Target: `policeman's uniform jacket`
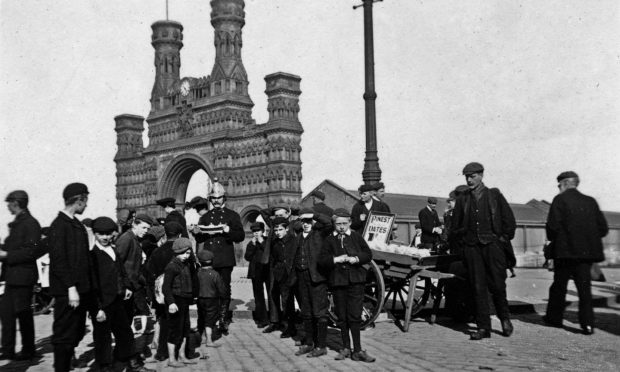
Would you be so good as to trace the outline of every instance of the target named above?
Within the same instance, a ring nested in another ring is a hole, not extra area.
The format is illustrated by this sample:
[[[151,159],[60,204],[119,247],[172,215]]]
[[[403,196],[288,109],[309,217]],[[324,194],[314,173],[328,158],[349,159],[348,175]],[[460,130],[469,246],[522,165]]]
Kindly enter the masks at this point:
[[[104,309],[113,303],[119,295],[124,296],[126,289],[130,288],[130,283],[124,268],[124,265],[120,262],[118,253],[113,247],[116,259],[113,259],[110,255],[100,248],[96,243],[91,251],[93,263],[95,270],[95,282],[98,306],[99,309]]]
[[[313,228],[308,234],[308,236],[304,239],[303,232],[299,233],[294,239],[293,243],[286,246],[284,257],[284,262],[288,276],[294,275],[295,259],[299,249],[303,249],[304,240],[307,245],[307,264],[310,276],[313,283],[320,283],[326,281],[328,274],[326,274],[324,268],[319,268],[319,261],[322,253],[325,238],[332,230],[331,218],[317,213],[316,219],[317,219],[315,226],[319,226],[321,230]]]
[[[377,199],[371,198],[372,202],[370,209],[367,208],[365,203],[360,199],[353,207],[351,213],[351,229],[362,235],[369,215],[371,211],[379,212],[390,213],[390,208],[383,202]],[[360,218],[362,214],[366,214],[366,218],[363,222]]]
[[[602,262],[605,258],[601,238],[608,234],[608,224],[595,199],[580,192],[575,188],[571,188],[556,196],[551,205],[546,226],[547,237],[553,244],[550,258],[578,260],[585,262]]]
[[[329,284],[331,287],[338,286],[345,286],[355,283],[362,283],[366,281],[366,269],[363,265],[368,264],[372,259],[372,253],[367,243],[362,236],[354,231],[349,230],[344,234],[344,238],[341,240],[338,232],[335,231],[326,238],[323,246],[323,250],[319,258],[319,266],[329,272]],[[344,254],[351,256],[358,257],[359,262],[355,264],[343,263],[334,263],[333,259]]]
[[[40,244],[41,228],[37,220],[25,209],[15,217],[14,221],[8,224],[9,228],[9,235],[6,239],[2,249],[6,251],[7,255],[2,264],[2,271],[0,274],[0,281],[5,281],[6,285],[15,286],[26,286],[30,287],[37,283],[38,275],[36,260],[45,253],[44,248]]]
[[[425,207],[419,211],[418,215],[422,232],[421,239],[422,244],[435,243],[438,241],[439,235],[434,233],[433,232],[433,228],[442,226],[439,219],[438,214],[436,210],[431,210],[427,207]]]
[[[208,234],[196,234],[196,241],[199,243],[204,243],[204,248],[210,251],[214,254],[213,267],[216,269],[224,267],[232,267],[236,265],[234,243],[243,242],[245,235],[239,214],[232,210],[225,207],[220,208],[215,208],[209,211],[199,218],[199,225],[214,225],[227,224],[230,229],[228,233],[220,233],[212,235]]]
[[[118,261],[123,264],[130,284],[130,289],[134,292],[145,287],[146,281],[142,273],[143,254],[140,242],[132,230],[128,230],[117,239],[116,244],[116,250],[118,253]]]
[[[50,226],[49,245],[50,267],[49,280],[50,278],[50,294],[54,296],[67,296],[69,287],[75,286],[79,294],[91,292],[94,289],[92,285],[93,278],[92,277],[93,268],[91,256],[89,253],[88,238],[87,232],[85,227],[76,217],[70,218],[65,212],[59,212],[57,217]]]

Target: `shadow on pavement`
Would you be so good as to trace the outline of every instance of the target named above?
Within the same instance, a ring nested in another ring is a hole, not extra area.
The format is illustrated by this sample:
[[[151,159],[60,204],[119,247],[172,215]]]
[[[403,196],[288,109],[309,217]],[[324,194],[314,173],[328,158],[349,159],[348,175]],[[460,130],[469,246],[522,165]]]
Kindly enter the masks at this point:
[[[38,356],[28,361],[13,361],[1,367],[2,371],[11,372],[24,372],[33,366],[39,365],[42,361],[42,354],[52,353],[53,351],[51,343],[51,336],[38,340],[35,344],[35,349]]]

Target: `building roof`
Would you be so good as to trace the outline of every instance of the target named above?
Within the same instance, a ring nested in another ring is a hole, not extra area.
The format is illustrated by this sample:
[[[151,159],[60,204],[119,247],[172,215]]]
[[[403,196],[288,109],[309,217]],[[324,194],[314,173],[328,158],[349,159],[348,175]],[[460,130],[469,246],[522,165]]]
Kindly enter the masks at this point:
[[[403,194],[395,193],[386,193],[383,200],[398,217],[405,219],[411,219],[417,221],[419,211],[427,205],[427,198],[432,195]],[[546,221],[548,212],[550,207],[550,203],[544,200],[539,200],[533,199],[524,204],[516,203],[509,203],[515,215],[518,225],[544,225]],[[324,192],[329,188],[344,194],[345,198],[333,198],[326,200],[327,204],[334,208],[344,207],[350,209],[355,202],[359,200],[359,196],[357,190],[348,190],[331,180],[326,179],[302,197],[300,204],[305,206],[309,206],[309,194],[315,190],[320,190]],[[620,228],[620,212],[604,212],[603,212],[610,227]],[[437,211],[441,218],[447,206],[447,198],[443,197],[437,197]]]

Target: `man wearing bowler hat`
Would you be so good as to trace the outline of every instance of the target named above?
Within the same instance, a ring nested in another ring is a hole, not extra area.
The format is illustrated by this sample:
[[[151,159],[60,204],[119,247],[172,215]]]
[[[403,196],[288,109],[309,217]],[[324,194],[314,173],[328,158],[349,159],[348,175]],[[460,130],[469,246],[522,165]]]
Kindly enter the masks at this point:
[[[592,305],[591,282],[591,267],[593,262],[602,262],[605,258],[601,238],[607,235],[609,230],[607,222],[596,201],[592,197],[582,194],[577,190],[580,180],[577,174],[572,171],[562,172],[557,178],[559,193],[552,201],[546,225],[547,239],[552,242],[551,257],[554,261],[554,280],[549,290],[549,301],[547,307],[546,314],[543,319],[546,324],[556,327],[561,327],[563,317],[568,280],[572,278],[578,291],[579,301],[579,320],[583,334],[590,335],[594,333],[594,315]]]
[[[9,233],[4,245],[0,247],[0,261],[2,261],[2,271],[0,275],[0,281],[5,281],[4,295],[0,299],[0,312],[2,351],[0,359],[28,360],[35,356],[34,322],[31,304],[33,288],[37,281],[38,275],[36,260],[44,253],[39,244],[41,236],[41,228],[38,222],[30,213],[28,209],[28,194],[22,190],[17,190],[8,194],[5,200],[10,213],[16,216],[14,221],[9,224]],[[22,346],[21,354],[15,354],[16,321],[19,320]]]
[[[419,211],[418,215],[422,232],[421,239],[422,245],[426,248],[433,249],[439,241],[442,231],[441,223],[436,210],[437,200],[435,197],[428,197],[426,207]]]
[[[484,167],[479,163],[473,162],[466,165],[463,170],[469,190],[458,197],[454,210],[454,229],[450,233],[456,239],[463,242],[464,256],[464,262],[469,274],[469,278],[473,288],[476,314],[477,331],[471,333],[471,340],[479,340],[483,338],[489,338],[491,334],[491,325],[489,299],[490,292],[498,317],[501,321],[502,333],[505,337],[509,337],[513,332],[506,294],[506,270],[508,266],[506,250],[511,249],[510,241],[514,236],[516,225],[514,215],[507,201],[497,188],[487,188],[482,181],[484,173]]]
[[[61,210],[50,226],[50,234],[48,238],[50,262],[50,293],[55,299],[52,343],[54,350],[54,370],[58,372],[65,372],[71,370],[71,361],[75,348],[83,336],[85,331],[86,312],[93,309],[95,303],[93,278],[91,274],[94,269],[89,251],[87,230],[76,216],[82,214],[87,206],[89,192],[87,186],[81,183],[71,183],[64,188],[63,195],[65,208]]]

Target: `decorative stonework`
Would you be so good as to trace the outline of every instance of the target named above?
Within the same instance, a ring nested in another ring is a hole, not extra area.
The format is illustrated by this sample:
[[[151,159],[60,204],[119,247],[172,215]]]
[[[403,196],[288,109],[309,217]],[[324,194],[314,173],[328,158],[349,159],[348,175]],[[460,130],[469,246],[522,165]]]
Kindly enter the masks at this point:
[[[155,80],[151,95],[151,110],[147,118],[149,145],[145,148],[142,141],[145,118],[133,115],[120,115],[115,118],[118,150],[115,159],[117,167],[117,208],[132,208],[159,216],[163,213],[155,203],[156,199],[169,196],[175,197],[178,203],[183,203],[189,179],[199,169],[204,169],[212,180],[216,176],[227,189],[229,206],[240,212],[245,220],[259,208],[279,203],[296,204],[301,196],[301,136],[303,129],[298,119],[301,77],[280,72],[265,76],[269,121],[258,125],[252,117],[253,103],[248,94],[248,77],[241,58],[242,30],[245,23],[244,2],[240,0],[212,0],[211,24],[214,28],[215,61],[210,76],[180,78],[180,51],[183,46],[183,25],[173,21],[157,21],[152,26],[152,44],[154,48]]]

